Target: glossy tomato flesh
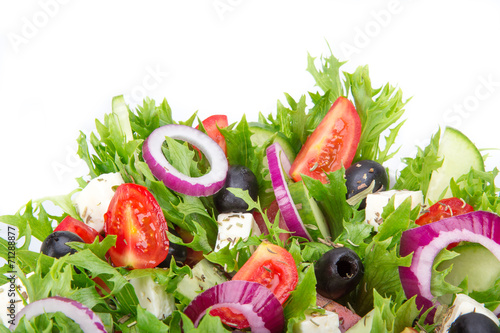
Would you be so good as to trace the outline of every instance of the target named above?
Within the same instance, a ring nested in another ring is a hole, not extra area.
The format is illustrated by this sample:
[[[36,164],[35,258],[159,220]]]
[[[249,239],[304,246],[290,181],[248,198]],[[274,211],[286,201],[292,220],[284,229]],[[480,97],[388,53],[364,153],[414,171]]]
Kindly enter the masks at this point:
[[[309,136],[292,164],[290,171],[290,175],[296,182],[302,179],[301,173],[325,183],[329,182],[325,173],[339,170],[341,167],[348,168],[351,164],[357,149],[361,134],[361,123],[360,118],[353,104],[346,97],[339,97],[335,102],[313,133]]]
[[[438,221],[442,219],[454,216],[465,214],[474,211],[474,208],[461,199],[453,197],[440,200],[434,204],[423,214],[416,220],[416,224],[422,226],[434,222]],[[458,245],[458,243],[452,243],[447,246],[448,251]]]
[[[232,280],[240,280],[257,282],[263,285],[272,291],[281,304],[285,302],[298,283],[298,274],[295,262],[291,254],[285,249],[279,246],[269,243],[261,243],[249,259],[234,276]],[[211,315],[220,317],[222,322],[230,326],[240,329],[250,327],[247,319],[241,314],[236,312],[229,308],[219,308],[211,311]]]
[[[452,197],[440,200],[434,204],[423,214],[416,220],[416,224],[420,225],[420,226],[435,222],[448,217],[460,215],[474,211],[474,208],[461,199]]]
[[[66,216],[61,222],[54,230],[54,232],[59,231],[69,231],[74,233],[81,237],[85,243],[93,243],[96,237],[99,237],[99,240],[102,240],[102,236],[100,236],[98,232],[93,228],[87,225],[81,221],[74,218],[70,216]]]
[[[109,253],[112,263],[116,266],[126,266],[134,268],[151,268],[155,267],[165,259],[168,253],[169,243],[167,235],[168,226],[162,211],[158,203],[152,194],[143,186],[127,183],[119,186],[116,191],[104,216],[105,220],[104,230],[107,235],[117,235],[116,245],[109,249]]]
[[[223,128],[228,126],[228,120],[226,115],[213,115],[202,121],[203,127],[209,137],[215,141],[223,150],[226,155],[227,153],[226,142],[224,137],[219,130],[219,128]],[[199,125],[195,127],[199,130]]]

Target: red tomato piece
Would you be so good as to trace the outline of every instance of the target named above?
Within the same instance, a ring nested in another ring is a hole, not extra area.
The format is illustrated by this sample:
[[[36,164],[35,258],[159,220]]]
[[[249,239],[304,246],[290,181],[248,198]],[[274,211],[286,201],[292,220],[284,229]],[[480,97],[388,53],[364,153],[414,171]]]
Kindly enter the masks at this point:
[[[102,240],[102,236],[100,236],[98,232],[93,228],[87,225],[81,221],[74,218],[70,216],[66,216],[53,231],[69,231],[74,233],[81,237],[85,243],[93,243],[96,237],[99,237],[99,240]]]
[[[228,120],[226,115],[213,115],[202,121],[203,127],[204,128],[208,136],[214,140],[223,150],[226,155],[227,153],[226,142],[224,137],[219,130],[219,128],[223,128],[228,126]],[[199,130],[199,125],[195,127]]]
[[[285,249],[279,246],[269,243],[261,243],[249,259],[234,276],[231,280],[240,280],[257,282],[265,286],[272,291],[281,304],[285,302],[298,283],[298,274],[294,259],[290,253]],[[239,329],[249,327],[248,321],[242,314],[234,312],[229,308],[219,308],[211,311],[210,315],[219,316],[224,323],[230,326],[236,327]]]
[[[361,134],[361,123],[360,118],[353,104],[346,97],[339,97],[335,102],[313,133],[309,136],[292,164],[290,171],[291,177],[296,181],[302,180],[301,173],[325,183],[329,182],[325,173],[339,170],[341,167],[348,168],[351,164],[357,149]]]
[[[152,194],[143,186],[127,183],[119,186],[116,191],[104,216],[105,221],[104,228],[106,235],[117,235],[116,245],[110,248],[108,252],[112,261],[115,266],[129,266],[133,268],[151,268],[155,267],[165,259],[168,253],[169,245],[169,241],[167,235],[168,226],[162,211],[158,203]]]
[[[420,225],[420,226],[435,222],[445,218],[453,216],[460,215],[474,211],[474,208],[461,199],[453,197],[440,200],[434,204],[423,214],[416,220],[416,224]]]
[[[460,215],[474,211],[474,208],[461,199],[453,197],[440,200],[434,204],[423,214],[416,220],[416,224],[422,226],[430,223],[435,222],[448,217]],[[452,243],[447,246],[448,251],[458,245],[458,243]]]

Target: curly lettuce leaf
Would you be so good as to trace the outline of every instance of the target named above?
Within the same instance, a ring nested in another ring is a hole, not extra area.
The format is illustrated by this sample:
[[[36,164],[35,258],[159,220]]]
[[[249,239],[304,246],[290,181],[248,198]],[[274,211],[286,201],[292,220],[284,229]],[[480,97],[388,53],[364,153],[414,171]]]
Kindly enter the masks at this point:
[[[414,191],[421,190],[424,196],[426,195],[429,185],[432,172],[437,169],[442,165],[442,161],[438,156],[438,152],[440,136],[440,130],[432,136],[429,144],[422,150],[419,146],[415,157],[413,158],[408,157],[403,159],[406,166],[400,173],[392,189],[400,190],[404,189]]]

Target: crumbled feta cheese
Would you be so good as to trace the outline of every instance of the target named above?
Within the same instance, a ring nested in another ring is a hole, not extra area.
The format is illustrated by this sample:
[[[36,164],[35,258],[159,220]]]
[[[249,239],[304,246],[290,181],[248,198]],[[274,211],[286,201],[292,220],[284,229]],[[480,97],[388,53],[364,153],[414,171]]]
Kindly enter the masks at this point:
[[[140,306],[155,315],[158,319],[162,320],[168,317],[176,309],[174,296],[166,292],[159,284],[155,283],[150,276],[145,276],[143,277],[131,279],[130,282],[134,288],[139,301]]]
[[[330,311],[325,311],[325,314],[314,313],[311,315],[306,313],[306,318],[304,321],[297,323],[293,326],[293,333],[308,333],[312,332],[317,333],[340,333],[339,324],[339,317],[337,313]]]
[[[388,204],[390,199],[394,196],[394,204],[396,208],[409,197],[411,197],[412,203],[411,208],[413,209],[419,205],[423,205],[423,195],[421,191],[395,190],[391,190],[389,191],[383,191],[374,193],[367,196],[366,201],[366,206],[365,210],[366,222],[374,227],[375,231],[377,231],[379,226],[382,222],[382,218],[381,218],[384,207]]]
[[[443,321],[443,324],[440,332],[448,332],[451,325],[459,316],[464,314],[473,312],[480,313],[485,315],[491,319],[499,326],[499,321],[495,314],[489,310],[484,307],[484,305],[476,301],[470,297],[464,294],[457,294],[454,302],[448,313]]]
[[[215,249],[215,253],[229,244],[229,248],[233,247],[239,239],[247,240],[250,235],[260,235],[260,230],[251,213],[226,213],[222,214],[219,214],[217,219],[218,227],[218,234]]]
[[[107,211],[111,200],[115,192],[116,187],[124,183],[120,173],[110,173],[108,174],[104,174],[91,180],[83,190],[75,195],[74,203],[78,212],[84,223],[95,229],[100,233],[103,231],[104,223],[104,215]]]

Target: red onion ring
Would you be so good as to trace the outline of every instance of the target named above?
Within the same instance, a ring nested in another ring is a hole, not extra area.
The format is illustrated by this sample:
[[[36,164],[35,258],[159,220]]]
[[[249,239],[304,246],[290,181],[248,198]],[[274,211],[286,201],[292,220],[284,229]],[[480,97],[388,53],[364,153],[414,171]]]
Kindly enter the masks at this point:
[[[272,184],[277,202],[280,209],[281,215],[287,226],[290,231],[294,232],[293,236],[299,236],[308,239],[310,242],[312,239],[304,225],[289,191],[286,180],[289,176],[288,174],[291,166],[290,162],[283,151],[279,143],[275,142],[267,148],[266,152]]]
[[[21,318],[25,316],[26,320],[30,320],[32,318],[45,313],[61,312],[80,326],[83,332],[87,332],[91,333],[100,332],[106,333],[102,320],[92,310],[80,303],[71,299],[55,296],[36,301],[29,304],[18,313],[16,317]],[[9,326],[9,330],[13,331],[17,327],[18,322]]]
[[[160,180],[169,188],[177,192],[192,196],[207,196],[215,194],[223,187],[228,169],[228,164],[227,159],[221,147],[206,134],[194,128],[188,126],[171,124],[160,127],[153,131],[144,142],[142,154],[144,159],[154,176]],[[195,146],[203,152],[207,158],[211,168],[208,173],[200,177],[190,177],[181,173],[170,164],[162,153],[162,147],[165,137],[186,141]]]
[[[190,304],[184,309],[184,313],[191,319],[196,328],[208,309],[225,308],[230,308],[238,311],[245,316],[249,323],[252,332],[257,333],[265,333],[282,332],[284,328],[284,315],[282,306],[278,300],[271,291],[264,286],[256,282],[245,281],[241,280],[233,280],[224,282],[206,290],[194,298]]]
[[[431,292],[431,279],[433,262],[438,253],[452,243],[463,241],[479,243],[489,250],[500,260],[500,216],[490,212],[478,211],[447,218],[422,226],[404,231],[401,239],[400,256],[406,256],[413,253],[411,267],[399,267],[400,279],[407,298],[417,295],[416,301],[418,308],[423,307],[423,311],[439,304],[437,301],[433,302],[433,296]],[[430,321],[434,311],[426,318]]]

